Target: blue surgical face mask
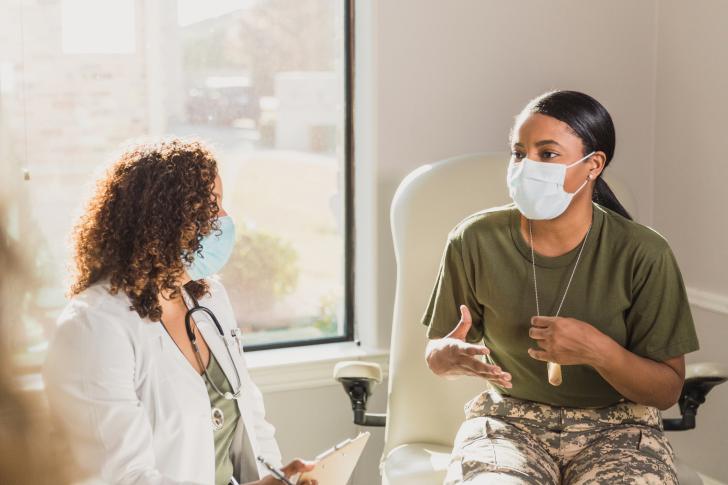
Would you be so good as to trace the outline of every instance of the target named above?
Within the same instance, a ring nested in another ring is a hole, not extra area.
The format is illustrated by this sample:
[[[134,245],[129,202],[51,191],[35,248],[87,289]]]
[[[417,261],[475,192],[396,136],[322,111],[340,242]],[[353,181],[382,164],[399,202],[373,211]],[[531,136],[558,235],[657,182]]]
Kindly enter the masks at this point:
[[[200,252],[194,255],[194,259],[190,265],[186,266],[186,271],[192,280],[197,280],[214,275],[221,270],[230,258],[235,242],[235,227],[231,216],[223,216],[218,218],[219,230],[214,229],[202,239]]]

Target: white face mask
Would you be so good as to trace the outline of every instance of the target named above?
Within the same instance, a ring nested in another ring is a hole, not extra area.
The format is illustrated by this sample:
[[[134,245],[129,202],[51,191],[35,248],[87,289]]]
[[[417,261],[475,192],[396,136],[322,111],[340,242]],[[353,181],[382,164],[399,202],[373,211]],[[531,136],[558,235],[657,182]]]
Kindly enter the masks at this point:
[[[580,160],[568,165],[535,161],[526,158],[517,163],[513,156],[508,166],[507,181],[510,196],[521,213],[527,218],[533,220],[542,220],[553,219],[561,215],[566,209],[575,195],[587,184],[588,179],[573,193],[566,192],[563,187],[566,175],[566,170],[580,163],[594,154],[596,152],[592,152]]]

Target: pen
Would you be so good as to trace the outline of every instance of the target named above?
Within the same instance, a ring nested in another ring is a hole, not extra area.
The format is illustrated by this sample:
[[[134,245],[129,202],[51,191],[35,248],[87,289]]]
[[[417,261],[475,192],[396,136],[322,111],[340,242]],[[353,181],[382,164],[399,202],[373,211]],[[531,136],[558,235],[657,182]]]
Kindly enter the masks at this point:
[[[265,466],[276,478],[282,482],[287,485],[295,485],[290,481],[288,480],[282,472],[271,465],[263,458],[258,455],[257,460]]]

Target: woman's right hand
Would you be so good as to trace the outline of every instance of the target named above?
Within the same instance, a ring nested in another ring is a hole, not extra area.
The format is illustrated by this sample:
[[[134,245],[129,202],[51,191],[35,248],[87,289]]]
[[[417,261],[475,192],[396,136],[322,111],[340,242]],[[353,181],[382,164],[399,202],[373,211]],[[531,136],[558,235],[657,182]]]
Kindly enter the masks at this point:
[[[489,354],[490,350],[484,346],[471,344],[466,342],[466,336],[472,325],[472,319],[467,305],[460,305],[461,318],[456,327],[447,335],[440,339],[431,339],[427,345],[426,354],[426,360],[430,369],[437,375],[451,378],[464,375],[475,376],[484,378],[495,384],[505,388],[511,388],[511,374],[502,371],[499,366],[486,364],[480,360],[480,356]]]
[[[281,469],[286,478],[288,479],[297,474],[310,471],[314,469],[317,462],[306,461],[299,459],[295,459]],[[268,475],[261,480],[254,482],[250,485],[282,485],[281,481],[272,475]],[[302,480],[297,483],[297,485],[318,485],[317,480]]]

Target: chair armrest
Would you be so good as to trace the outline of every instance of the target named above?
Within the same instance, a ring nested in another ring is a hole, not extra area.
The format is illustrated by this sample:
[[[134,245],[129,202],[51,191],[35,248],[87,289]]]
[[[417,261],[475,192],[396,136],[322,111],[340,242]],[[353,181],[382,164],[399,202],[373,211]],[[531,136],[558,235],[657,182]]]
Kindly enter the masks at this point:
[[[343,379],[360,379],[369,381],[378,384],[382,382],[382,370],[379,364],[365,361],[343,361],[336,364],[334,368],[334,377],[337,381],[341,381]]]
[[[336,364],[333,374],[334,379],[341,383],[350,399],[354,416],[354,423],[363,426],[386,426],[386,415],[367,413],[366,410],[368,398],[372,395],[374,386],[382,382],[382,371],[379,364],[361,361],[344,361]]]
[[[682,417],[678,419],[663,419],[664,430],[671,431],[687,430],[695,428],[697,411],[698,407],[705,402],[706,396],[714,387],[728,380],[728,366],[720,363],[697,363],[686,366],[686,377],[678,403]]]
[[[728,380],[728,365],[722,363],[708,362],[698,363],[690,364],[686,366],[686,382],[692,379],[705,378],[716,378],[724,380],[722,381]]]

